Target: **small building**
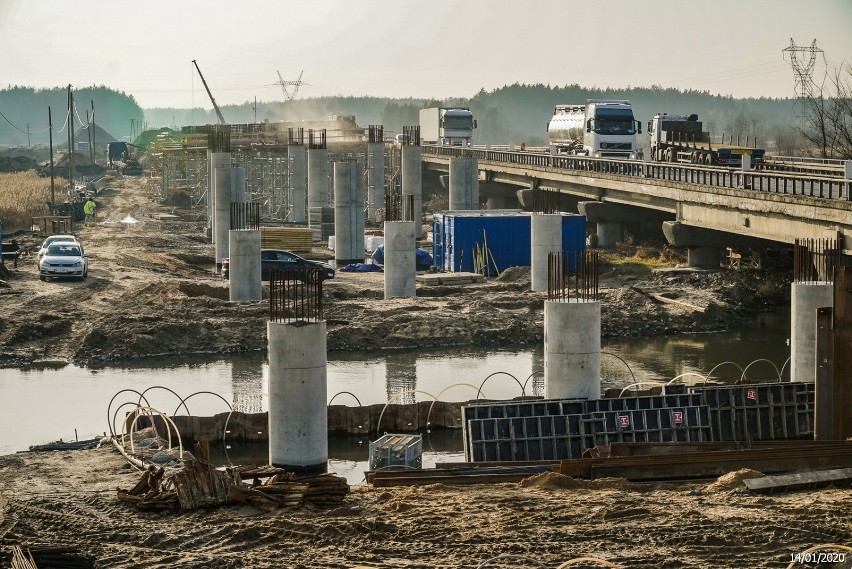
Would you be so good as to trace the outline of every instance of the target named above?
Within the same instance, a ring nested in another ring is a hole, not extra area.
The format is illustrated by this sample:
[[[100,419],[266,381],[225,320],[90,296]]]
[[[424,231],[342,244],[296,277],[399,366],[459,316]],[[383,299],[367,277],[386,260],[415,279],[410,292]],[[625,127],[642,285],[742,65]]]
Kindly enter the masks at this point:
[[[487,255],[488,274],[494,274],[494,264],[500,272],[509,267],[531,265],[531,213],[518,210],[466,210],[435,213],[433,217],[433,253],[434,265],[440,270],[448,272],[476,272],[477,264],[486,265],[484,261]],[[563,219],[562,251],[581,251],[585,249],[586,235],[586,217],[578,214],[562,213]]]

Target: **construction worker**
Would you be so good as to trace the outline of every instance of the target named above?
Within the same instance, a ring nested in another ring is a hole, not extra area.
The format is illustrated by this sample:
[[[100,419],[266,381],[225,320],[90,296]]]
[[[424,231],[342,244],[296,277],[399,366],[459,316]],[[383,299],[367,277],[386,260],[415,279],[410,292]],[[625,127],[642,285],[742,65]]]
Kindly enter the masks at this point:
[[[90,196],[83,207],[83,211],[85,215],[85,222],[87,226],[93,226],[96,224],[95,217],[96,204]]]

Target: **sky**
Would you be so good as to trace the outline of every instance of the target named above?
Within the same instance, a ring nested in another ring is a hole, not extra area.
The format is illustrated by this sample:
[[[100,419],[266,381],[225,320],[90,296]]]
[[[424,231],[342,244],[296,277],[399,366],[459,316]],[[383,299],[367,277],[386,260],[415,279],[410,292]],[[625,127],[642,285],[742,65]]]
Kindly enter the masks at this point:
[[[299,98],[339,95],[428,98],[468,97],[512,83],[617,87],[656,85],[743,97],[795,97],[793,69],[782,51],[792,40],[805,47],[815,39],[830,66],[852,61],[852,0],[596,0],[231,0],[148,0],[144,2],[117,2],[113,0],[0,0],[0,84],[37,87],[104,85],[133,95],[142,107],[212,108],[191,60],[196,59],[219,105],[284,100],[277,73],[290,82],[303,73]]]

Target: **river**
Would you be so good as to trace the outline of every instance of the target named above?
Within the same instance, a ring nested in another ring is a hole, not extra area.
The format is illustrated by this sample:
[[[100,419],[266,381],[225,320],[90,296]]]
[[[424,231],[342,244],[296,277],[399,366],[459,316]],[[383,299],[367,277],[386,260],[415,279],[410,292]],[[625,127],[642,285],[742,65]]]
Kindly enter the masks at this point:
[[[266,410],[264,387],[268,374],[264,354],[250,354],[220,359],[191,358],[142,360],[118,367],[91,369],[59,364],[25,369],[0,369],[0,455],[26,449],[30,445],[61,439],[88,438],[108,431],[107,409],[111,398],[124,388],[142,391],[153,386],[165,386],[185,398],[196,392],[214,392],[246,411]],[[422,351],[382,351],[330,354],[328,361],[328,396],[336,404],[353,405],[386,402],[391,397],[397,402],[438,399],[457,401],[474,399],[481,384],[481,397],[508,398],[522,394],[520,385],[526,384],[525,394],[541,394],[542,346],[517,350],[489,351],[466,348]],[[786,380],[789,370],[788,359],[789,312],[759,314],[743,328],[721,333],[652,338],[610,339],[603,341],[602,369],[603,387],[622,387],[635,382],[666,381],[683,374],[686,382],[698,381],[721,362],[734,361],[739,367],[728,364],[719,367],[712,376],[734,382],[748,364],[764,358],[773,364],[758,361],[747,370],[747,377],[775,380],[783,367]],[[224,402],[215,396],[200,393],[186,401],[193,415],[206,415],[228,410]],[[145,394],[152,406],[175,415],[180,399],[164,389],[153,389]],[[139,397],[127,391],[116,398],[112,408]]]

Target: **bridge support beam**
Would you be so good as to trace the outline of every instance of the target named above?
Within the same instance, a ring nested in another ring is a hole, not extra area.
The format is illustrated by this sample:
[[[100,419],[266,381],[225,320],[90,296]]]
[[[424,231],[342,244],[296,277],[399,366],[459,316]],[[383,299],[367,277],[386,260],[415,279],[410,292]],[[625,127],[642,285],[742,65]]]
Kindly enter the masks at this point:
[[[624,240],[624,231],[627,230],[638,237],[649,230],[641,226],[645,224],[651,224],[655,226],[663,221],[670,220],[675,216],[671,213],[615,203],[592,201],[578,201],[577,210],[586,217],[588,222],[596,224],[597,246],[603,248],[609,248]]]
[[[415,239],[422,239],[422,206],[423,202],[422,179],[422,169],[421,162],[422,150],[420,146],[414,146],[404,145],[401,149],[401,192],[404,197],[408,195],[413,195],[414,207],[411,218],[415,223]]]
[[[688,249],[687,258],[687,264],[689,268],[712,269],[719,269],[721,260],[720,249],[723,243],[722,234],[714,231],[687,225],[676,221],[665,221],[663,225],[663,233],[670,244],[676,247],[684,247]]]
[[[816,349],[817,321],[816,312],[818,308],[833,307],[834,303],[834,283],[825,281],[810,281],[806,282],[794,282],[791,286],[791,333],[790,344],[791,350],[790,381],[815,382],[816,374]]]
[[[450,158],[449,170],[449,210],[479,210],[479,200],[478,160],[474,158],[461,157],[455,158]]]

